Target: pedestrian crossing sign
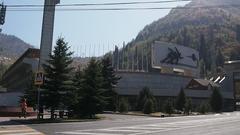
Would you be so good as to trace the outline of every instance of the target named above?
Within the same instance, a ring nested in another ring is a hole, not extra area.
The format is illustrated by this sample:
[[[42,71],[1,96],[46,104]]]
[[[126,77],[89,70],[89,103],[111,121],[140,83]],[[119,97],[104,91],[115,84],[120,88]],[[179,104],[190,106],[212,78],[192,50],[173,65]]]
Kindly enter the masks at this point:
[[[43,85],[44,81],[44,76],[43,72],[37,72],[35,75],[35,79],[34,84],[37,85]]]

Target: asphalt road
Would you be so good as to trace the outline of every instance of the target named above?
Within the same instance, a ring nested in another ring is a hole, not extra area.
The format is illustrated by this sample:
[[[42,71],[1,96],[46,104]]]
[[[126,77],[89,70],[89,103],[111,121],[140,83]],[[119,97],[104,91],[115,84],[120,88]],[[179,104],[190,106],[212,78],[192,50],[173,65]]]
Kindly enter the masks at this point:
[[[232,113],[228,113],[209,115],[205,115],[182,117],[156,118],[150,117],[135,116],[115,115],[109,114],[105,116],[109,119],[99,121],[91,122],[69,123],[47,124],[43,124],[27,125],[30,127],[45,134],[50,135],[240,135],[240,112],[234,112]]]

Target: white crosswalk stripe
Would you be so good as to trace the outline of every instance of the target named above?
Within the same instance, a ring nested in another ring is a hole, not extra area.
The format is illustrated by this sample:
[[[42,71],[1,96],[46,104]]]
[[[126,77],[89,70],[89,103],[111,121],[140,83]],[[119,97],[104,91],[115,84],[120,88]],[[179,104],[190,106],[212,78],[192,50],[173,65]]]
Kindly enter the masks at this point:
[[[0,126],[0,135],[44,135],[44,134],[33,129],[27,126],[23,125],[15,125],[11,126]]]
[[[200,125],[211,125],[215,123],[216,122],[221,122],[223,123],[227,121],[227,122],[231,122],[236,121],[235,118],[236,117],[224,117],[216,118],[215,117],[208,119],[196,120],[180,121],[176,122],[164,123],[151,124],[145,125],[140,125],[125,127],[118,127],[99,129],[79,130],[63,132],[56,132],[56,134],[63,135],[143,135],[157,132],[162,132],[179,129],[189,128],[196,127]]]

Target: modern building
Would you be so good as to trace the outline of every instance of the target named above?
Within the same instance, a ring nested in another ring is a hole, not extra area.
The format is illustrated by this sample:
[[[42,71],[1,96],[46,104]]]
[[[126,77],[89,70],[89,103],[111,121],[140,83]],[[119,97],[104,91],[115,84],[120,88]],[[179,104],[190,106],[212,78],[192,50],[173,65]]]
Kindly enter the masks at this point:
[[[233,111],[234,108],[233,103],[233,92],[229,89],[223,89],[222,84],[216,83],[212,81],[203,79],[196,79],[192,77],[180,75],[172,74],[154,73],[134,72],[136,73],[130,72],[118,72],[117,75],[121,77],[121,79],[118,84],[116,90],[120,97],[127,98],[130,105],[130,109],[134,109],[136,107],[136,103],[137,97],[139,93],[144,87],[148,87],[151,91],[153,95],[157,97],[157,109],[161,110],[164,103],[166,99],[170,98],[174,100],[179,93],[181,89],[184,89],[186,96],[192,99],[194,106],[198,106],[204,102],[208,102],[214,88],[219,88],[224,99],[224,103],[223,110],[226,111]]]
[[[152,68],[160,69],[159,72],[122,72],[118,71],[118,75],[122,78],[116,88],[118,94],[122,97],[127,98],[133,109],[136,104],[136,100],[139,93],[144,87],[148,87],[157,98],[159,110],[161,110],[162,105],[167,98],[176,98],[181,89],[184,89],[187,97],[191,98],[195,106],[199,106],[203,102],[207,102],[211,95],[214,88],[218,88],[222,94],[224,99],[224,111],[230,111],[234,110],[233,101],[234,101],[233,90],[228,87],[228,83],[233,81],[226,76],[214,78],[211,82],[210,80],[200,79],[199,76],[200,71],[199,68],[199,54],[196,50],[186,47],[174,44],[170,44],[165,42],[160,42],[156,41],[152,46],[151,58],[152,62],[151,67]],[[239,96],[239,102],[240,100],[240,94]]]

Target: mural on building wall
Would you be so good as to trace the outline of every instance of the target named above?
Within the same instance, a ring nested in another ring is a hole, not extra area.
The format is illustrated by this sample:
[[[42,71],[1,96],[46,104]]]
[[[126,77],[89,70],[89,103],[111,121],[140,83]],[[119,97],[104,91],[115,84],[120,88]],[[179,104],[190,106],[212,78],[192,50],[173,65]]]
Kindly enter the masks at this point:
[[[179,45],[168,43],[156,41],[152,46],[152,67],[158,68],[165,67],[174,68],[187,69],[194,70],[198,69],[199,56],[199,52],[194,49],[187,47]]]

